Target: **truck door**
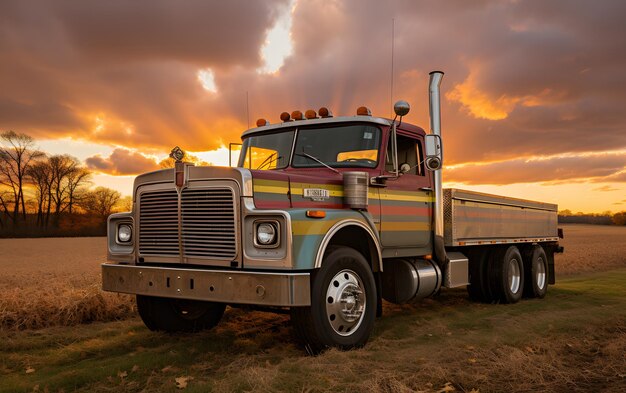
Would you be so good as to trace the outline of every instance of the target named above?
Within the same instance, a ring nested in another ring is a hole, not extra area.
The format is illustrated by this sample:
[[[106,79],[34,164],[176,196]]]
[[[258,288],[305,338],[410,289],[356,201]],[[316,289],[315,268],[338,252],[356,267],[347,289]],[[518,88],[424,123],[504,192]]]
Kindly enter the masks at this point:
[[[428,246],[431,238],[432,191],[431,174],[425,170],[423,160],[423,137],[404,135],[398,130],[397,146],[398,150],[398,167],[411,168],[397,179],[388,179],[386,187],[380,188],[381,219],[381,240],[383,247],[402,248],[419,248]],[[393,162],[389,142],[385,156],[385,171],[388,175],[393,171]]]

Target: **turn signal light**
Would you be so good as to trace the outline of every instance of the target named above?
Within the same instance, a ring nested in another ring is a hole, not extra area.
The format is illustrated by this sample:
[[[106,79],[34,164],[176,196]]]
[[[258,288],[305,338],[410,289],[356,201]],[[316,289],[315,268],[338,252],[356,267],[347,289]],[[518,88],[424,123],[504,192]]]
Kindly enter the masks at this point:
[[[371,112],[370,109],[364,106],[362,106],[357,109],[357,115],[362,116],[371,116]]]
[[[318,112],[321,117],[324,118],[328,118],[333,117],[333,115],[331,111],[329,109],[325,107],[321,107]]]
[[[289,113],[287,112],[282,112],[280,116],[281,121],[286,122],[290,121],[291,119],[291,117]]]
[[[326,217],[326,213],[325,211],[317,210],[307,210],[306,212],[306,216],[310,218],[324,218]]]
[[[301,111],[297,110],[291,113],[291,118],[292,116],[293,120],[304,120],[304,117]]]
[[[317,113],[313,110],[310,109],[306,111],[305,114],[306,119],[313,119],[317,118]]]
[[[256,123],[257,127],[261,127],[266,126],[270,124],[266,119],[260,118],[256,121]]]

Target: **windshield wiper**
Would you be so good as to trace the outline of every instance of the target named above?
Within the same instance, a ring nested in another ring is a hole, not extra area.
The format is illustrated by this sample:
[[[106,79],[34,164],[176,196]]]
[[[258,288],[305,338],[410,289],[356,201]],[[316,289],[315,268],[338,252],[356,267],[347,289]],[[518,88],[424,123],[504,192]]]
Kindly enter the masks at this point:
[[[282,157],[282,156],[275,157],[277,153],[273,153],[264,160],[256,169],[258,170],[267,165],[271,165],[274,161],[280,160]]]
[[[319,159],[305,152],[301,152],[303,153],[294,153],[295,155],[304,157],[315,161],[329,169],[334,172],[338,174],[340,172],[330,166]]]

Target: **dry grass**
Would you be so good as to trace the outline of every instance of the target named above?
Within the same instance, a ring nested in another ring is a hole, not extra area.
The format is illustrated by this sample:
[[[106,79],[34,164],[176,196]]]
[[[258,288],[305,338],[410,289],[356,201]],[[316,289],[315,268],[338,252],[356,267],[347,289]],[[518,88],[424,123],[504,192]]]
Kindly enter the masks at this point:
[[[125,318],[134,314],[134,304],[130,296],[105,293],[100,290],[100,264],[106,261],[105,238],[44,238],[42,239],[0,239],[0,301],[0,329],[33,329],[52,326],[67,326],[96,321],[107,321]]]
[[[0,329],[33,329],[51,326],[69,326],[87,322],[123,319],[135,315],[133,296],[105,293],[100,290],[100,264],[106,261],[106,238],[45,238],[40,239],[0,239]],[[626,227],[569,224],[564,226],[565,238],[560,242],[565,248],[565,254],[557,255],[556,259],[557,279],[564,275],[610,269],[626,266]],[[264,318],[259,318],[258,323],[265,324]]]

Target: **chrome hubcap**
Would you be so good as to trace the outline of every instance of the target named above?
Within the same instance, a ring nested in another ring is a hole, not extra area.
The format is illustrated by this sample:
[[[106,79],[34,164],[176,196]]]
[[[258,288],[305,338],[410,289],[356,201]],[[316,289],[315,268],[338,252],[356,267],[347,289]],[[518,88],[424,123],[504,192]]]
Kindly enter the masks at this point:
[[[512,293],[517,293],[520,288],[521,274],[519,266],[519,262],[515,259],[511,259],[509,262],[508,279],[509,287]]]
[[[537,286],[539,289],[543,289],[545,285],[546,279],[546,271],[544,262],[543,258],[538,258],[538,263],[536,271],[536,278],[535,276]]]
[[[348,336],[358,329],[363,319],[366,305],[366,298],[363,284],[359,276],[351,270],[345,269],[336,274],[330,282],[327,290],[326,299],[326,313],[331,326],[336,333],[342,336]]]

